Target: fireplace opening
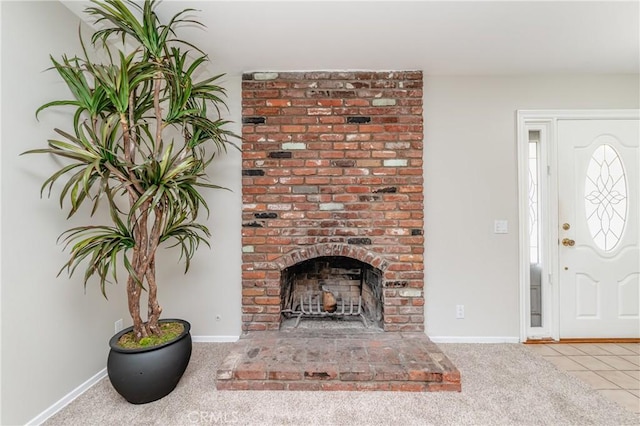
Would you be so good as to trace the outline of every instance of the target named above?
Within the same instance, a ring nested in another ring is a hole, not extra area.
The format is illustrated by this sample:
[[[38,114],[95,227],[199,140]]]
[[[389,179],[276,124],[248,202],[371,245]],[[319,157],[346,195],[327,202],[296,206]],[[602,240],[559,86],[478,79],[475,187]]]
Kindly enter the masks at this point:
[[[338,321],[343,325],[349,325],[349,322],[358,322],[367,328],[381,328],[383,323],[382,280],[382,273],[379,269],[358,260],[342,256],[324,256],[300,262],[285,269],[281,274],[281,312],[286,323],[296,328],[302,321],[311,320]]]

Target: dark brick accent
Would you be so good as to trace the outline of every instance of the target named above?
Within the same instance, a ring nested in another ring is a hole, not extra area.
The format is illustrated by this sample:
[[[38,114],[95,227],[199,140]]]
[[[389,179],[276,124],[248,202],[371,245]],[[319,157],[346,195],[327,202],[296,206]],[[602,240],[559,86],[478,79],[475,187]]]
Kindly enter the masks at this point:
[[[253,116],[251,117],[243,117],[242,119],[242,123],[245,124],[264,124],[266,121],[266,117]]]
[[[244,227],[264,227],[264,224],[260,222],[254,221],[250,222],[245,222],[241,225]]]
[[[330,96],[330,92],[325,90],[310,90],[306,91],[306,96],[309,98],[327,98]]]
[[[347,241],[348,244],[357,245],[371,245],[371,239],[369,238],[349,238]]]
[[[276,158],[280,159],[285,158],[292,158],[292,152],[286,151],[277,151],[273,152],[269,152],[268,155],[269,158]]]
[[[408,282],[406,281],[387,281],[384,283],[384,287],[389,288],[405,288],[408,286]]]
[[[358,124],[367,123],[371,122],[371,117],[369,116],[349,116],[351,117],[347,117],[347,123],[351,123]]]
[[[243,169],[242,171],[242,175],[245,176],[263,176],[265,175],[265,171],[260,169]]]
[[[242,76],[242,80],[246,81],[251,80],[253,80],[253,73],[244,73]]]
[[[264,212],[260,213],[254,213],[254,217],[255,217],[258,219],[274,219],[278,217],[278,215],[277,213],[269,212]]]
[[[397,187],[382,187],[384,188],[380,188],[373,191],[375,193],[396,193],[397,191]]]
[[[331,374],[327,372],[321,371],[322,372],[317,372],[313,371],[313,372],[308,371],[304,371],[304,377],[306,378],[310,378],[318,380],[319,379],[327,379],[331,378]]]
[[[421,229],[413,229],[412,228],[411,233],[412,236],[423,235],[423,230]]]

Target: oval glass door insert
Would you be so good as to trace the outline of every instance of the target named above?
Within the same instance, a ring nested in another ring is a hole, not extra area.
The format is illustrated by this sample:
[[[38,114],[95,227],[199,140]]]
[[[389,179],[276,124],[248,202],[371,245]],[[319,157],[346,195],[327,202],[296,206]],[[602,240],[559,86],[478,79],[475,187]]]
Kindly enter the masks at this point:
[[[616,150],[611,145],[603,144],[596,148],[587,167],[585,182],[585,208],[587,224],[592,238],[596,246],[605,251],[612,251],[620,241],[626,224],[627,204],[627,192],[626,179],[622,161]]]

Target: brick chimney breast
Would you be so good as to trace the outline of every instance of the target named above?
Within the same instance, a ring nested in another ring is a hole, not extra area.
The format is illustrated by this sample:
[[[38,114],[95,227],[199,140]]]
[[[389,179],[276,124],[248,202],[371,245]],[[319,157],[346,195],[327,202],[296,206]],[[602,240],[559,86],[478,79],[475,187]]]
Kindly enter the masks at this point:
[[[244,73],[242,84],[242,169],[243,223],[242,234],[243,256],[242,287],[243,331],[279,330],[284,306],[284,271],[293,266],[310,260],[348,258],[371,267],[372,275],[379,274],[383,283],[368,294],[380,294],[381,326],[385,331],[424,331],[423,254],[424,250],[423,183],[423,76],[421,71],[275,72]]]

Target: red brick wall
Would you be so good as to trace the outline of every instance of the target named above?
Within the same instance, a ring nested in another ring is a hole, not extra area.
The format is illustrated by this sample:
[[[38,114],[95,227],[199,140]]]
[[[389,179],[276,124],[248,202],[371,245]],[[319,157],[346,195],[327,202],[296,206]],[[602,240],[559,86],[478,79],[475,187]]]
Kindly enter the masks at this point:
[[[242,86],[243,108],[243,327],[244,331],[278,329],[280,322],[280,271],[300,261],[324,255],[348,256],[370,264],[384,272],[383,313],[385,331],[422,331],[424,319],[423,306],[423,162],[422,71],[386,72],[259,72],[244,74]]]

